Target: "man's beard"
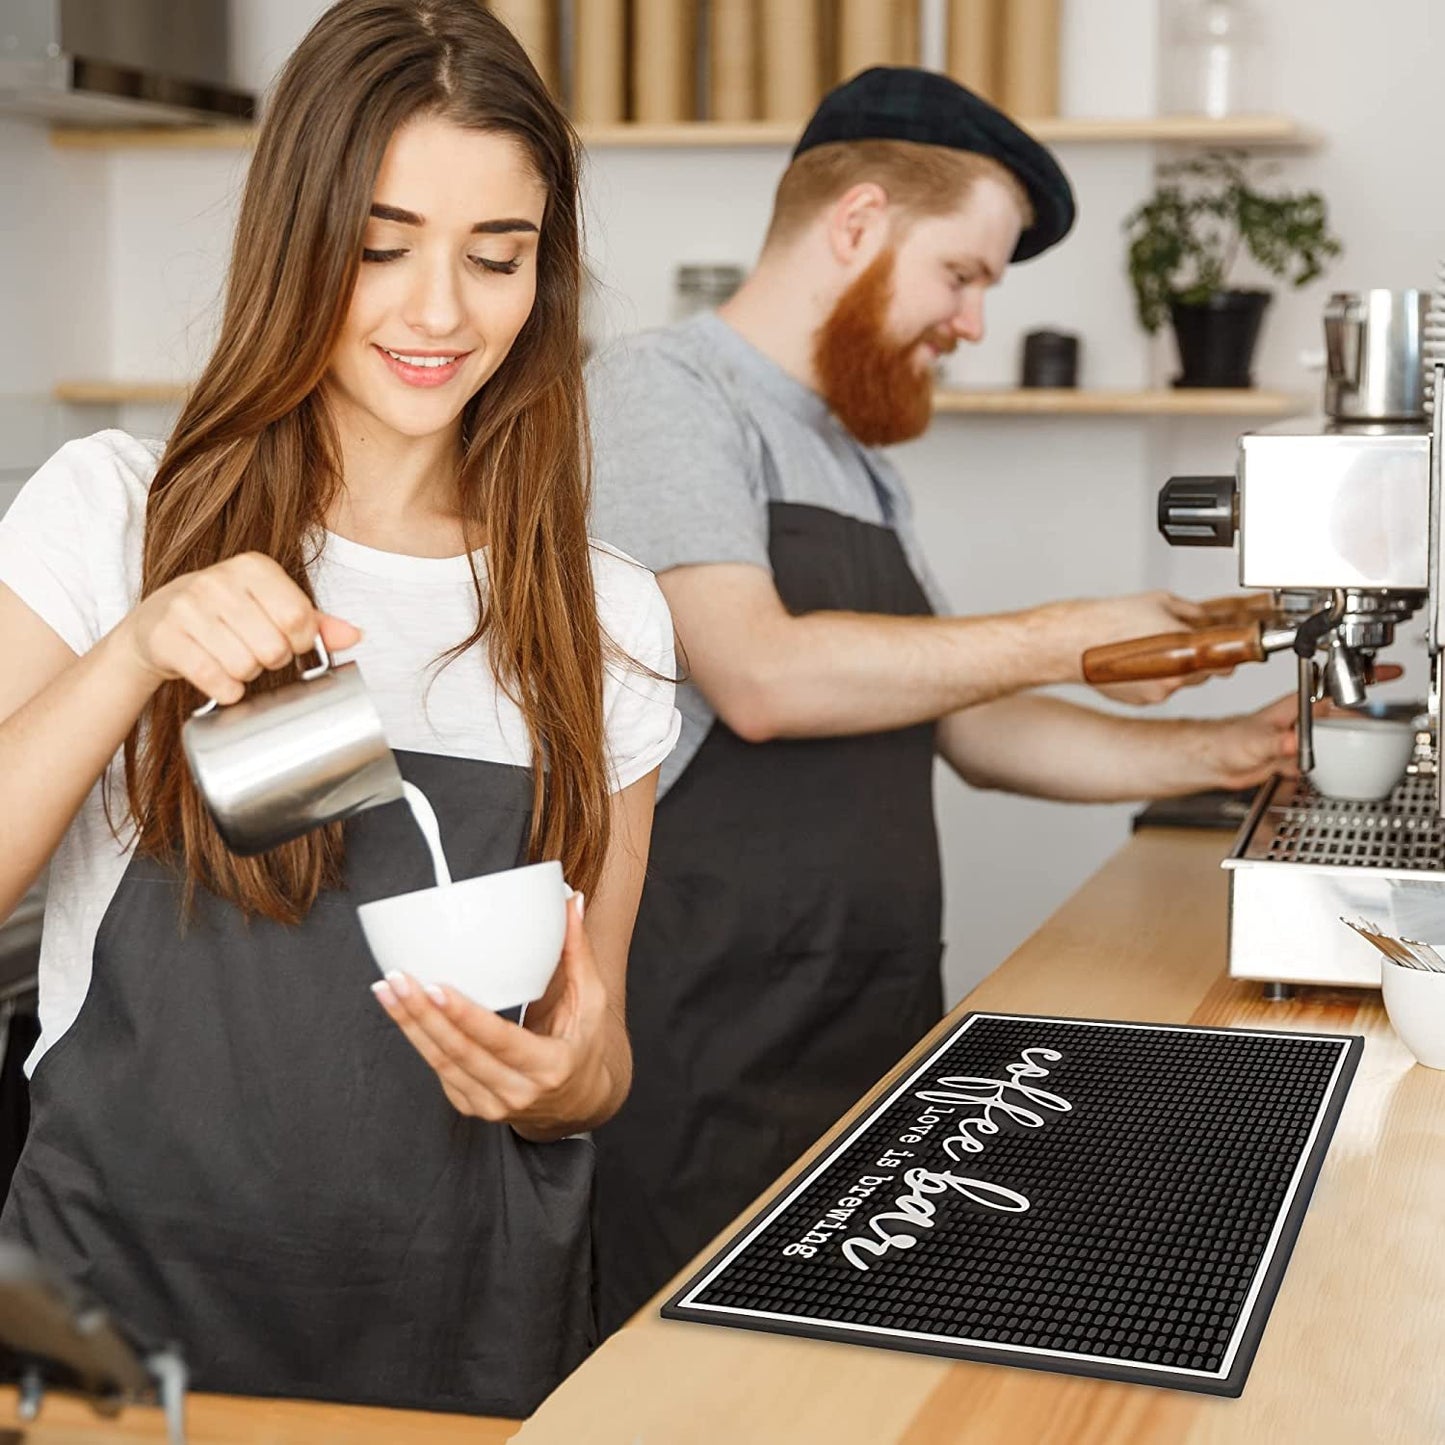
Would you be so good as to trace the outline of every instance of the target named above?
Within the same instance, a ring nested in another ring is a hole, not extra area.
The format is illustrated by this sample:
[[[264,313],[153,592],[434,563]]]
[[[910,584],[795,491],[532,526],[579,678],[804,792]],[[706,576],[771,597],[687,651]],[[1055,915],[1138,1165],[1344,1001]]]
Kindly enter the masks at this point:
[[[919,371],[914,355],[922,336],[900,346],[886,331],[886,317],[892,294],[894,254],[891,249],[881,254],[841,297],[815,336],[813,362],[822,395],[837,418],[863,445],[882,446],[906,441],[921,435],[931,421],[934,380],[931,366]],[[952,335],[929,336],[942,350],[952,350]]]

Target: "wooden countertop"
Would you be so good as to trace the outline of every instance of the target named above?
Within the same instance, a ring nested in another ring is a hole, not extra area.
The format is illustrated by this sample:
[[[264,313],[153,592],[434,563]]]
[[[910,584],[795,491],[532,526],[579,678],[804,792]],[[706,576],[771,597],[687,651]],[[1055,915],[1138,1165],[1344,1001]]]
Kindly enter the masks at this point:
[[[1362,1033],[1367,1046],[1244,1392],[1237,1400],[661,1320],[651,1305],[566,1381],[519,1431],[517,1423],[298,1403],[195,1397],[190,1409],[191,1441],[263,1445],[335,1441],[553,1445],[1018,1445],[1218,1445],[1224,1442],[1441,1442],[1445,1435],[1445,1147],[1445,1074],[1417,1067],[1390,1031],[1374,991],[1308,990],[1289,1003],[1265,1003],[1258,987],[1225,977],[1227,880],[1218,865],[1228,843],[1221,833],[1150,829],[1137,835],[959,1008],[1075,1016]],[[25,1437],[34,1445],[165,1440],[158,1413],[132,1409],[116,1423],[101,1422],[75,1402],[54,1399]]]
[[[1362,1033],[1367,1046],[1242,1397],[1236,1400],[659,1319],[654,1302],[555,1391],[517,1436],[518,1445],[711,1445],[720,1441],[765,1445],[1183,1445],[1445,1441],[1445,1074],[1416,1066],[1390,1031],[1376,991],[1310,989],[1291,1002],[1266,1004],[1258,986],[1225,977],[1227,885],[1219,863],[1229,843],[1221,833],[1150,829],[1137,835],[958,1009]]]
[[[197,1395],[189,1398],[187,1413],[187,1445],[495,1445],[513,1439],[520,1425],[518,1421],[283,1400]],[[22,1427],[15,1422],[14,1389],[0,1389],[0,1445],[12,1445],[5,1428],[24,1428],[14,1445],[132,1445],[164,1445],[168,1439],[162,1414],[156,1409],[129,1408],[113,1421],[100,1418],[83,1402],[58,1396],[46,1397],[38,1422]]]

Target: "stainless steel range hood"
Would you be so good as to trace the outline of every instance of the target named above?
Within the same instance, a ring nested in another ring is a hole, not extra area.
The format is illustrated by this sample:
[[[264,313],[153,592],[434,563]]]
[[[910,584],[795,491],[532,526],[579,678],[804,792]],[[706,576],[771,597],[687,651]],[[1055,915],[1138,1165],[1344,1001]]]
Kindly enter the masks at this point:
[[[255,97],[232,86],[230,76],[230,0],[0,0],[0,113],[81,125],[174,124],[245,121],[254,118]]]

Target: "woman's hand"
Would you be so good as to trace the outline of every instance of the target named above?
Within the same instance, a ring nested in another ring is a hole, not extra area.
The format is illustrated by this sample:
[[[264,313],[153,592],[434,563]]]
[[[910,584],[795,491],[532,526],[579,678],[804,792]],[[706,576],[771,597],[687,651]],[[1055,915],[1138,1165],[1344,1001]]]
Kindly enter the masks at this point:
[[[224,704],[239,701],[245,684],[265,670],[279,670],[314,648],[318,634],[330,649],[353,647],[362,634],[355,626],[321,612],[275,560],[251,551],[178,578],[146,597],[116,628],[116,642],[125,642],[127,656],[155,688],[170,679],[186,679],[202,694]]]
[[[576,894],[567,909],[567,930],[560,963],[545,996],[529,1010],[528,1028],[517,1025],[447,988],[421,985],[405,974],[393,973],[372,988],[379,1001],[439,1079],[448,1098],[461,1114],[508,1123],[525,1138],[546,1142],[602,1124],[620,1106],[630,1080],[617,1077],[608,1055],[616,1059],[618,1040],[608,1035],[626,1027],[612,1011],[582,922],[583,899]]]

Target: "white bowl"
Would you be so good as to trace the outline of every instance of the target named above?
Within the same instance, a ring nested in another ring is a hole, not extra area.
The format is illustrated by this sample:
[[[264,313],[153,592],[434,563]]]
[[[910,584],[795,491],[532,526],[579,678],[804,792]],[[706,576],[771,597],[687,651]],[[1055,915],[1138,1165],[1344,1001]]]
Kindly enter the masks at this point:
[[[357,912],[369,946],[382,974],[400,970],[424,984],[444,984],[492,1010],[503,1010],[536,1000],[543,994],[560,958],[566,929],[566,900],[571,896],[558,861],[548,861],[360,904]]]
[[[1421,1064],[1433,1069],[1445,1069],[1445,974],[1410,968],[1382,957],[1380,961],[1384,1002],[1390,1022],[1402,1042]],[[1437,952],[1445,945],[1436,945]]]
[[[1368,802],[1388,797],[1403,775],[1413,751],[1416,731],[1412,721],[1353,715],[1332,715],[1314,720],[1312,731],[1315,759],[1309,778],[1316,791],[1327,797]]]

